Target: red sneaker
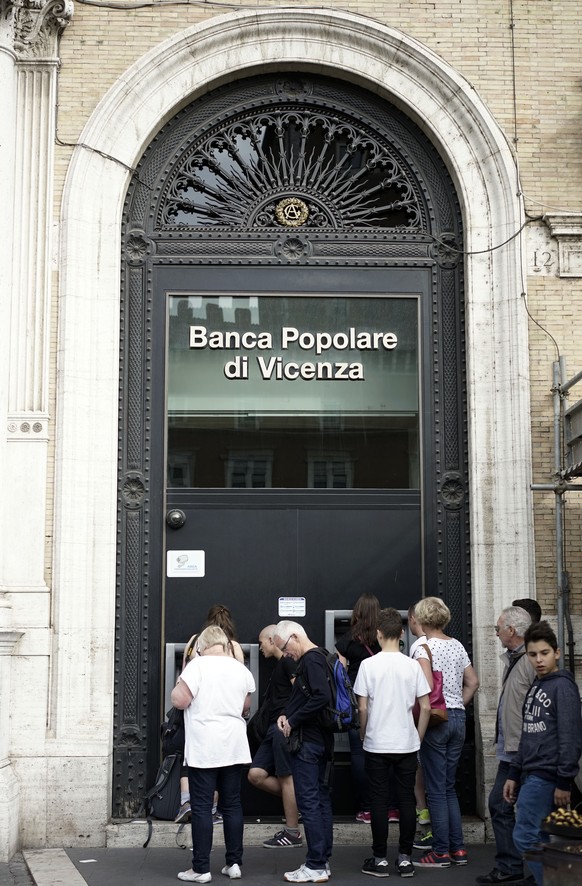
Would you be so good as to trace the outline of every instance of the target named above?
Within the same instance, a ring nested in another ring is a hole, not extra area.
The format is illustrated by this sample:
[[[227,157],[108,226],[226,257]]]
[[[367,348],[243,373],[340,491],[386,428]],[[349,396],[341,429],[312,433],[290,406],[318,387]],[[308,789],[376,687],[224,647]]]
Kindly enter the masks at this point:
[[[413,865],[423,868],[447,868],[451,866],[451,858],[448,853],[440,854],[433,852],[428,852],[417,860],[413,861]]]
[[[467,853],[465,849],[458,849],[460,850],[450,851],[450,858],[453,864],[458,865],[466,865],[468,862],[468,858]]]
[[[388,810],[388,821],[391,822],[399,822],[400,817],[398,808],[397,809],[392,808]]]

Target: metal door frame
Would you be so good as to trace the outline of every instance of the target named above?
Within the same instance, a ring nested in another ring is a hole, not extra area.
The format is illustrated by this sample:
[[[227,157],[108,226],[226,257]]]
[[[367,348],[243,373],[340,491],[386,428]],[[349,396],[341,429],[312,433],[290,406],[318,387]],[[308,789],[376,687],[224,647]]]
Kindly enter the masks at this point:
[[[217,288],[223,271],[236,267],[356,267],[396,272],[423,268],[431,275],[431,303],[426,316],[431,333],[421,356],[431,380],[432,400],[431,426],[423,433],[425,499],[424,520],[426,591],[443,596],[453,612],[452,631],[471,648],[471,617],[463,285],[461,213],[453,185],[442,160],[421,131],[398,110],[376,96],[344,81],[279,73],[238,81],[205,96],[181,111],[162,129],[147,150],[130,184],[124,213],[121,302],[118,557],[115,687],[113,808],[116,818],[136,813],[143,791],[157,769],[158,753],[156,746],[161,712],[161,633],[160,588],[163,580],[162,537],[164,522],[163,473],[160,477],[159,421],[164,412],[164,391],[157,370],[164,365],[165,335],[153,322],[156,307],[153,280],[156,267],[213,268]],[[411,183],[418,212],[423,216],[423,230],[344,226],[330,208],[326,225],[291,232],[269,225],[249,224],[250,213],[238,225],[173,229],[163,214],[163,204],[189,151],[190,133],[245,108],[258,107],[260,103],[319,105],[326,114],[349,113],[361,131],[377,131],[386,144],[390,143]]]

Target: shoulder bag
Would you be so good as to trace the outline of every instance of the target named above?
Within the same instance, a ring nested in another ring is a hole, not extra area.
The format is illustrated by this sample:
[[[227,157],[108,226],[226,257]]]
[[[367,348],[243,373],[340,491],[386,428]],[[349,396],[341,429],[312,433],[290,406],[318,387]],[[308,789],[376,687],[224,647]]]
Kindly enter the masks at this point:
[[[432,672],[433,686],[429,696],[429,701],[431,710],[428,727],[436,726],[448,720],[448,714],[443,692],[443,675],[441,671],[437,671],[433,669],[433,663],[432,654],[430,648],[427,644],[422,644],[428,654]],[[414,704],[413,713],[415,724],[417,724],[420,713],[420,707],[418,701]]]

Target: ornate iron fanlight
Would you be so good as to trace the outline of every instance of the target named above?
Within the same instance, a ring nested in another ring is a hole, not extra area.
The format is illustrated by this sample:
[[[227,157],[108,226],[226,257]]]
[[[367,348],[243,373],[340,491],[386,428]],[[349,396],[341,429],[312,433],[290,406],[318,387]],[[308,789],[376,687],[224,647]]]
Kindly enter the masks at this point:
[[[365,130],[361,123],[316,109],[301,107],[252,112],[213,129],[198,139],[184,152],[167,180],[159,206],[158,225],[161,229],[219,226],[254,228],[300,227],[345,230],[359,228],[388,228],[414,231],[426,229],[423,205],[415,178],[393,146],[381,143],[377,136]]]

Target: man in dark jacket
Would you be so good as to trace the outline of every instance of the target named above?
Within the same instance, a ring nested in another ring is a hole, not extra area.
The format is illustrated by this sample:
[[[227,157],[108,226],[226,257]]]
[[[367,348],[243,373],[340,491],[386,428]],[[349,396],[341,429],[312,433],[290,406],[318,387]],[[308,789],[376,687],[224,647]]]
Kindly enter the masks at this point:
[[[516,821],[513,836],[516,849],[523,855],[543,839],[541,827],[543,820],[554,808],[567,806],[570,802],[572,783],[579,770],[578,762],[582,752],[582,721],[579,689],[570,673],[558,668],[560,653],[555,634],[547,622],[543,621],[527,629],[524,639],[527,655],[534,666],[537,675],[525,698],[522,732],[517,757],[510,766],[508,779],[505,783],[503,794],[506,803],[516,803]],[[528,865],[538,886],[543,882],[542,863],[528,860]]]
[[[303,842],[298,826],[298,814],[293,781],[288,741],[277,727],[277,720],[285,708],[291,694],[295,671],[295,665],[292,659],[284,655],[274,643],[276,624],[265,626],[259,635],[259,648],[264,658],[277,660],[262,704],[268,705],[269,723],[267,734],[254,755],[248,775],[249,782],[256,787],[282,799],[285,822],[285,827],[263,842],[265,848],[284,848],[301,847]]]
[[[333,827],[329,773],[332,763],[333,735],[321,725],[321,712],[331,704],[331,693],[327,677],[326,655],[308,637],[302,625],[292,621],[282,621],[276,626],[274,642],[281,652],[297,663],[295,680],[290,698],[277,722],[277,726],[290,743],[292,772],[298,809],[302,818],[307,846],[306,860],[298,869],[284,873],[284,879],[293,883],[324,883],[329,879],[329,859],[332,851]]]

